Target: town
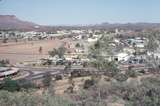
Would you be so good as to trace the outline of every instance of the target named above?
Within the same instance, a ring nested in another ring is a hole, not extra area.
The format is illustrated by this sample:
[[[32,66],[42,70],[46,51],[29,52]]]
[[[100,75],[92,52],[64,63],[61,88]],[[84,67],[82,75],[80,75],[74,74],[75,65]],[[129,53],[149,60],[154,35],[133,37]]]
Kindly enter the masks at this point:
[[[47,32],[29,31],[25,32],[19,31],[1,31],[0,34],[0,72],[1,84],[5,83],[6,78],[11,78],[17,81],[22,86],[30,86],[30,83],[39,88],[43,88],[46,86],[50,86],[51,80],[54,80],[54,89],[55,89],[54,93],[59,94],[63,94],[67,92],[72,94],[79,91],[84,82],[84,88],[87,89],[91,86],[93,82],[88,81],[94,81],[93,76],[102,77],[101,80],[109,80],[108,83],[112,78],[121,82],[131,80],[131,78],[138,80],[147,77],[152,76],[152,74],[159,73],[159,67],[160,69],[159,61],[160,55],[158,51],[160,40],[159,32],[154,31],[150,32],[143,30],[145,31],[124,30],[116,28],[111,30],[93,29],[86,28],[88,29],[71,29],[69,30],[63,29],[52,32]],[[69,82],[65,83],[67,79]],[[43,91],[42,89],[37,91]]]
[[[160,106],[160,17],[159,13],[160,9],[160,0],[0,0],[0,106]]]

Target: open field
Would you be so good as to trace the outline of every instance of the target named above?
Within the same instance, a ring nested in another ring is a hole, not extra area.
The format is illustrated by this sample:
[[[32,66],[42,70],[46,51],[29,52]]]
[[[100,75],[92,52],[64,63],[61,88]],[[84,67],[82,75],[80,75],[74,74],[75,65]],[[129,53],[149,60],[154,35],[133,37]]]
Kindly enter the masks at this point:
[[[53,50],[51,49],[59,47],[62,43],[64,41],[61,41],[57,39],[53,40],[49,40],[37,41],[32,41],[25,43],[21,43],[23,42],[19,43],[11,44],[0,45],[0,59],[9,59],[10,61],[10,63],[14,64],[18,62],[28,61],[32,61],[42,58],[48,57],[48,51]],[[42,47],[42,53],[39,53],[39,47]]]

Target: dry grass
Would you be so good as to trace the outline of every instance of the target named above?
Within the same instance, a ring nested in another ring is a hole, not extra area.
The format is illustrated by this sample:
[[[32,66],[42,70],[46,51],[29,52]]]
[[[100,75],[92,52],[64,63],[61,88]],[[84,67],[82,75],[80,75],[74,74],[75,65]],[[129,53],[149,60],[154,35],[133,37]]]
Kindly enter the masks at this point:
[[[51,49],[59,47],[62,43],[63,42],[57,39],[55,40],[47,40],[39,41],[35,41],[24,43],[11,44],[0,46],[0,59],[9,59],[12,64],[14,64],[18,62],[28,61],[32,61],[42,58],[48,57],[48,51],[53,50]],[[40,55],[39,51],[39,47],[41,46],[42,48],[42,52]]]
[[[71,86],[71,84],[70,84],[68,79],[63,79],[65,80],[60,80],[55,82],[55,86],[54,90],[55,88],[55,93],[58,94],[64,94],[64,91],[68,89],[67,88]],[[84,83],[84,81],[91,78],[90,76],[86,77],[82,77],[76,78],[73,79],[76,89],[74,90],[79,90],[79,89]]]

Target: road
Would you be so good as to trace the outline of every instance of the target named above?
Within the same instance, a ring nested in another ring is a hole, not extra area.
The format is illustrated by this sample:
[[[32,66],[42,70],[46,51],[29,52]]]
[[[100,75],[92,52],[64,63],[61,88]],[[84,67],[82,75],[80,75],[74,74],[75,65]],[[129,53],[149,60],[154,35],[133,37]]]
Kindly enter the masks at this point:
[[[29,73],[29,75],[24,77],[25,78],[20,78],[22,79],[33,80],[37,80],[43,78],[44,74],[49,72],[50,74],[54,76],[54,75],[62,73],[60,72],[64,70],[63,69],[51,68],[38,68],[26,67],[22,67],[20,68],[19,66],[20,71],[25,71]]]
[[[30,67],[17,67],[15,68],[19,68],[20,71],[24,71],[29,73],[29,75],[24,77],[25,78],[20,78],[22,79],[33,80],[37,80],[43,78],[43,75],[44,77],[45,73],[49,73],[53,76],[64,73],[68,73],[74,70],[80,70],[78,69],[83,70],[90,70],[87,68],[82,68],[78,67],[70,69],[71,70],[64,71],[64,67],[56,67],[46,68],[38,67],[40,68]]]
[[[39,68],[31,67],[16,67],[18,68],[22,71],[25,71],[29,73],[29,75],[24,77],[24,79],[31,80],[35,80],[42,79],[45,74],[45,73],[49,73],[53,76],[60,74],[67,73],[69,73],[74,70],[89,71],[102,73],[106,71],[99,71],[93,68],[88,68],[76,67],[69,69],[71,70],[65,71],[64,72],[64,67],[48,67],[44,68],[40,67]],[[135,70],[133,69],[138,70],[147,69],[147,67],[143,66],[137,66],[136,68],[136,66],[132,69]],[[126,67],[121,67],[121,70],[125,70],[129,68]]]

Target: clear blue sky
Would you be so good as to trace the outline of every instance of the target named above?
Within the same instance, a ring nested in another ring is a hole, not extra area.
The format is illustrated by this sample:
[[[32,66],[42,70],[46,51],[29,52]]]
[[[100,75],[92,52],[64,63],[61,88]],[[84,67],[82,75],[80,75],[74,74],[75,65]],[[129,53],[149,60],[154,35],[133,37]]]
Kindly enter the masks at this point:
[[[46,25],[64,25],[83,24],[94,24],[104,22],[118,23],[135,22],[152,22],[156,23],[156,22],[160,23],[160,0],[1,0],[0,3],[0,14],[3,15],[15,15],[19,18],[25,20],[34,22],[39,24]]]

